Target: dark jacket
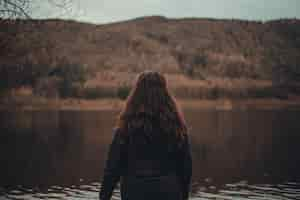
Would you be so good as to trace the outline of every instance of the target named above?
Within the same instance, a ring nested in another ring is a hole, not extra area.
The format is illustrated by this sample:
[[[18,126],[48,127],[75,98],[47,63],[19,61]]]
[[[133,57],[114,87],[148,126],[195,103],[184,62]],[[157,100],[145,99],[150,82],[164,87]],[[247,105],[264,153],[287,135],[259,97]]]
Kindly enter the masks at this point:
[[[153,199],[157,200],[161,199],[184,200],[188,199],[192,170],[192,163],[188,135],[184,136],[183,142],[179,145],[169,139],[168,134],[162,133],[159,128],[150,133],[146,133],[142,130],[137,129],[132,131],[128,136],[124,136],[118,129],[113,129],[113,140],[110,146],[105,168],[99,196],[100,200],[110,200],[113,190],[118,181],[121,180],[121,199],[124,200],[148,200]]]

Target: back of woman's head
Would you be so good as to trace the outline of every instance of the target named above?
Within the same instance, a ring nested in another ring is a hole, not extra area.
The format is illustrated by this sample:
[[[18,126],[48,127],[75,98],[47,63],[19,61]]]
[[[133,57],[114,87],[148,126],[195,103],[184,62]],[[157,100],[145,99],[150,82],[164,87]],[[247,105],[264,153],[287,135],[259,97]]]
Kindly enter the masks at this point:
[[[129,95],[126,101],[125,107],[118,117],[117,127],[121,129],[124,134],[128,134],[132,130],[136,128],[142,128],[146,131],[153,128],[153,126],[159,126],[162,132],[170,134],[175,136],[180,139],[187,133],[185,121],[183,116],[174,98],[170,93],[167,86],[167,82],[164,76],[158,72],[152,71],[144,71],[138,75],[136,82]]]

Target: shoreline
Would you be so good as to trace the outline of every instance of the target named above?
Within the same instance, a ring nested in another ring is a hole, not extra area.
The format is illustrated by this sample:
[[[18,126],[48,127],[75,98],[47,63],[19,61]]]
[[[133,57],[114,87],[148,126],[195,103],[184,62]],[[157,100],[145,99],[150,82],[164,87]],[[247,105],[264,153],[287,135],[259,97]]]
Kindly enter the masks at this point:
[[[244,110],[283,110],[287,109],[292,110],[300,110],[300,97],[295,97],[295,98],[280,100],[282,99],[268,98],[258,98],[238,99],[234,99],[222,98],[214,100],[200,99],[177,99],[178,103],[183,110],[195,109],[200,110]],[[14,110],[19,111],[41,111],[45,110],[52,111],[50,110],[67,111],[100,111],[104,110],[119,111],[123,108],[125,101],[115,98],[105,98],[93,100],[79,99],[39,99],[38,104],[36,101],[24,103],[5,103],[0,104],[0,111],[10,111]]]

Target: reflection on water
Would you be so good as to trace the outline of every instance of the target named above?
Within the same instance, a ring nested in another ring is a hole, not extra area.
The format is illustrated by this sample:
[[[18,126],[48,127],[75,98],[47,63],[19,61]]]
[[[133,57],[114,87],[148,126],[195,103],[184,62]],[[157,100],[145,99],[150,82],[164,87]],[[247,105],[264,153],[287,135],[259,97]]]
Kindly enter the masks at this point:
[[[280,184],[249,184],[245,181],[241,181],[239,182],[230,184],[226,184],[221,187],[217,187],[213,185],[210,185],[206,187],[194,183],[192,187],[193,192],[191,195],[190,199],[198,200],[203,199],[237,199],[241,200],[252,199],[277,200],[300,199],[300,184],[293,182],[287,182]],[[88,184],[83,184],[78,186],[72,185],[67,187],[55,186],[51,186],[46,189],[42,190],[38,189],[27,188],[19,186],[12,190],[5,190],[2,195],[0,200],[17,199],[27,200],[38,199],[64,199],[68,200],[81,199],[98,199],[98,192],[100,184],[96,182]],[[120,199],[120,191],[118,187],[113,194],[112,199]],[[4,190],[0,188],[0,191]]]
[[[186,110],[185,114],[190,128],[190,135],[193,158],[193,176],[192,199],[300,199],[300,156],[297,155],[300,149],[300,111],[210,111]],[[0,112],[0,199],[97,199],[103,168],[108,146],[112,138],[112,128],[117,112],[107,111],[84,112],[80,111],[34,111],[30,112]],[[117,189],[114,194],[114,199],[121,199]]]

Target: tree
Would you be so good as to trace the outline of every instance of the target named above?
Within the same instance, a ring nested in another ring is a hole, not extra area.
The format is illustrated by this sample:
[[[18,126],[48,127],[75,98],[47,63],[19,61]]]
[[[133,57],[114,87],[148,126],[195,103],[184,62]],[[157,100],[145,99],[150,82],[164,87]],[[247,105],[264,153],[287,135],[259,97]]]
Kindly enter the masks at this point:
[[[79,64],[74,63],[62,62],[51,74],[50,72],[50,76],[55,76],[60,77],[61,81],[59,89],[60,95],[62,97],[67,97],[74,96],[77,90],[83,87],[85,82],[86,82],[88,73],[86,68],[83,66]]]
[[[38,6],[42,3],[37,3],[37,1],[35,0],[0,0],[0,18],[16,19],[20,18],[27,19],[31,18],[33,12],[37,10],[39,8]],[[46,3],[49,6],[64,13],[70,13],[71,11],[74,0],[47,0]],[[45,4],[44,0],[42,4],[44,4],[45,6]]]
[[[46,0],[42,1],[38,0],[0,0],[0,34],[2,32],[6,34],[5,40],[0,40],[0,49],[5,49],[9,45],[11,41],[14,41],[16,36],[20,31],[29,33],[33,30],[39,29],[38,22],[39,22],[37,19],[36,23],[33,23],[25,29],[24,28],[23,23],[27,21],[26,19],[31,19],[34,17],[33,14],[38,12],[38,10],[42,7],[52,11],[56,15],[49,16],[49,13],[43,13],[41,17],[50,17],[54,18],[61,17],[64,15],[68,15],[70,18],[72,11],[77,9],[79,5],[75,9],[75,1],[79,0]]]

